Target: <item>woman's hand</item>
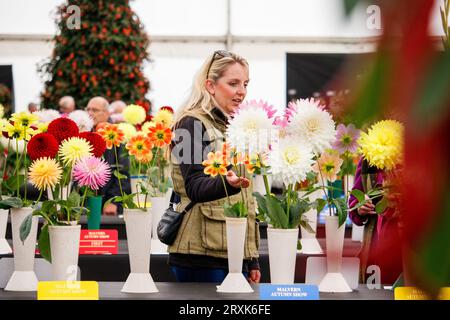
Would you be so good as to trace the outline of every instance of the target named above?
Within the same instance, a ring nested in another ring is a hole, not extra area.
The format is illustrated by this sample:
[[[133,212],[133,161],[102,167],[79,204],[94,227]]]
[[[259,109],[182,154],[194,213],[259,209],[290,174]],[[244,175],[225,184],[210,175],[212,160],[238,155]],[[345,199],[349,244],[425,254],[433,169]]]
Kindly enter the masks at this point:
[[[375,206],[370,199],[368,202],[367,202],[362,206],[357,209],[359,215],[364,216],[370,214],[376,214],[375,210]],[[366,194],[366,199],[369,199],[367,195]]]
[[[241,188],[239,187],[246,188],[250,185],[250,183],[249,179],[237,176],[234,171],[230,170],[227,173],[226,178],[227,182],[232,186],[235,188]]]
[[[250,270],[248,278],[248,281],[253,284],[259,283],[260,281],[261,275],[260,270]]]

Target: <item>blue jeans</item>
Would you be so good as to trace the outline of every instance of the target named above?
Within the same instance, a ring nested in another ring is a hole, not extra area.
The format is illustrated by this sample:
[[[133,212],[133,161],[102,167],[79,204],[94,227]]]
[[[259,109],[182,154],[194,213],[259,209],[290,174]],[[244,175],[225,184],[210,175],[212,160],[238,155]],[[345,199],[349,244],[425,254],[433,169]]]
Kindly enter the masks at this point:
[[[171,268],[176,278],[177,282],[205,282],[220,283],[224,280],[228,273],[228,271],[224,269],[214,268],[188,268],[176,266],[172,266]],[[248,273],[244,272],[244,275],[247,279]]]

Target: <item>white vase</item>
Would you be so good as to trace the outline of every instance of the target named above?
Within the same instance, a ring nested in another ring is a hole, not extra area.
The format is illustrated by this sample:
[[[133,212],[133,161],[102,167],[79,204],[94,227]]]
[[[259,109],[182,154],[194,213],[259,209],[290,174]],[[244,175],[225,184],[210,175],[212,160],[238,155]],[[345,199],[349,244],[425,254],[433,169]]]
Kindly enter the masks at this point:
[[[319,285],[319,292],[351,292],[352,290],[346,281],[342,273],[341,274],[343,248],[345,231],[345,224],[339,227],[338,216],[326,216],[325,220],[327,263],[327,272]]]
[[[311,209],[303,215],[307,218],[309,224],[314,231],[314,233],[309,232],[308,230],[300,226],[301,238],[301,242],[302,248],[300,252],[304,254],[308,254],[312,255],[317,254],[323,254],[323,251],[316,237],[317,227],[318,213],[316,209]],[[320,198],[323,193],[324,192],[320,189],[308,195],[309,201],[314,201],[319,198]],[[302,196],[307,192],[299,191],[299,196]]]
[[[292,229],[280,229],[268,228],[267,231],[269,259],[271,284],[294,284],[296,258],[297,250],[298,232],[299,232],[298,228]]]
[[[10,246],[5,237],[7,226],[9,210],[1,209],[0,210],[0,254],[8,254],[12,253],[12,250]]]
[[[143,211],[139,209],[124,209],[124,218],[126,226],[127,241],[130,263],[130,268],[131,272],[128,277],[121,291],[129,293],[148,293],[159,292],[149,272],[150,266],[151,235],[152,221],[151,208],[146,211]]]
[[[36,291],[38,282],[34,269],[34,264],[35,256],[38,221],[38,217],[33,215],[32,220],[31,229],[27,238],[23,243],[20,239],[20,227],[24,219],[32,213],[33,209],[28,207],[23,208],[11,208],[11,219],[14,255],[14,271],[9,280],[5,288],[6,291]]]
[[[247,218],[234,218],[226,217],[227,247],[229,272],[228,274],[220,286],[217,286],[217,292],[240,293],[251,293],[253,290],[242,273],[242,267],[243,263],[245,239],[247,226]]]
[[[77,225],[73,226],[49,226],[49,232],[51,253],[52,265],[52,276],[54,281],[76,281],[77,277],[78,263],[79,249],[81,225]]]

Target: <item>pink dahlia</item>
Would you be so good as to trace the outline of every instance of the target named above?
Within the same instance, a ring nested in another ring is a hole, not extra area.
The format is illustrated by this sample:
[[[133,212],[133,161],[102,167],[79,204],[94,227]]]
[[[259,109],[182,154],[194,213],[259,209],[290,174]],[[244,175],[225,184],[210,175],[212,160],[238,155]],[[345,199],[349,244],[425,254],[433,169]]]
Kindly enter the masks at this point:
[[[81,186],[86,186],[93,190],[97,190],[102,187],[106,185],[110,178],[111,174],[110,168],[108,164],[102,159],[98,158],[94,156],[89,156],[83,158],[76,162],[73,168],[73,179]]]

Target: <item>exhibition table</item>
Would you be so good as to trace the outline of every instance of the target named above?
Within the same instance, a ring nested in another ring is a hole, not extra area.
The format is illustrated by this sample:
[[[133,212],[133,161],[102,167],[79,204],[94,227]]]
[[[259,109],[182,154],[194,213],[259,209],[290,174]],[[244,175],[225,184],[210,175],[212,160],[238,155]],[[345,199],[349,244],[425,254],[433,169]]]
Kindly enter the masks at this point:
[[[253,285],[254,293],[220,293],[216,292],[216,285],[211,283],[184,283],[162,282],[156,282],[159,293],[141,294],[120,293],[124,283],[122,282],[99,282],[99,297],[103,300],[135,300],[139,299],[158,300],[259,300],[259,285]],[[376,289],[369,290],[366,286],[360,285],[357,290],[349,293],[320,293],[320,300],[394,300],[394,295],[392,290]],[[37,296],[36,292],[10,292],[0,289],[0,300],[34,300]]]

